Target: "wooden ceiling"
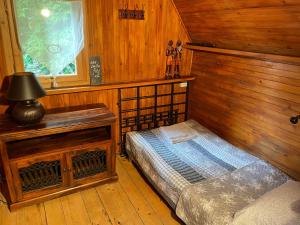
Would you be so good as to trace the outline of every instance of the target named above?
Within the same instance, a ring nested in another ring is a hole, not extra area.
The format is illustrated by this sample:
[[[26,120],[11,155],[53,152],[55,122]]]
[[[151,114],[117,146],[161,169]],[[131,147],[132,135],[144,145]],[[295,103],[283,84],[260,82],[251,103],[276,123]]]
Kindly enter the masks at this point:
[[[249,51],[283,55],[300,56],[300,0],[173,0],[191,37],[193,42],[209,42],[216,45],[216,47],[221,48]]]

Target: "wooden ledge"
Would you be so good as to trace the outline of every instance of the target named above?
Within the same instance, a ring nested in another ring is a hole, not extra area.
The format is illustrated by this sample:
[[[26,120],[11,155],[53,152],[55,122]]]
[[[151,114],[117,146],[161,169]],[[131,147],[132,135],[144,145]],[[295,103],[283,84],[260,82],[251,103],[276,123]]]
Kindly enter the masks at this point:
[[[211,47],[206,47],[190,45],[185,45],[184,48],[192,50],[213,53],[226,55],[237,56],[247,58],[251,58],[260,60],[265,61],[269,61],[273,62],[280,63],[295,65],[300,65],[300,57],[286,56],[270,54],[259,53],[243,51],[226,49],[223,49]]]
[[[166,84],[171,83],[182,82],[191,81],[195,79],[193,76],[182,76],[181,78],[168,80],[162,79],[148,80],[132,82],[122,82],[118,83],[104,84],[97,86],[84,86],[70,87],[54,89],[46,89],[47,93],[47,95],[56,95],[72,93],[84,92],[88,92],[105,90],[109,90],[121,88],[135,87],[142,86],[160,84]]]

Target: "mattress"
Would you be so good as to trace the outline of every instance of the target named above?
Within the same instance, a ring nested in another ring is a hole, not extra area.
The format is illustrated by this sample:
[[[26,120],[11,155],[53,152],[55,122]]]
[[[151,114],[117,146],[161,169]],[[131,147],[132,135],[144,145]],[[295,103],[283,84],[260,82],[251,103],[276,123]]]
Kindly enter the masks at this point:
[[[129,156],[141,169],[147,178],[159,192],[174,209],[182,192],[187,186],[205,181],[209,178],[219,177],[225,174],[229,173],[253,163],[259,160],[259,159],[241,150],[225,141],[195,121],[189,120],[184,123],[196,131],[197,131],[197,137],[191,140],[182,143],[172,144],[160,131],[160,129],[156,129],[145,131],[127,133],[126,140],[126,149]]]

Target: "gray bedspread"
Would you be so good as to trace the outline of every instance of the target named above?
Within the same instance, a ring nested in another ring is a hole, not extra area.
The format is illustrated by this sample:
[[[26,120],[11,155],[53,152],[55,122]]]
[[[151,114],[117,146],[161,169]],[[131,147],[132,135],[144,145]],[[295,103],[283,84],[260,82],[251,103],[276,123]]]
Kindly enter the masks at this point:
[[[184,122],[190,127],[197,131],[198,135],[195,139],[176,144],[172,144],[161,134],[160,129],[155,129],[147,131],[137,132],[131,132],[127,134],[126,148],[129,155],[141,168],[148,178],[165,197],[172,207],[176,206],[179,197],[183,189],[187,186],[195,183],[200,182],[212,177],[218,177],[229,172],[231,172],[250,164],[258,160],[257,158],[246,153],[240,150],[217,136],[210,131],[193,120]]]
[[[233,214],[266,192],[278,186],[286,181],[288,177],[278,170],[261,160],[241,150],[225,141],[210,131],[193,120],[185,121],[188,126],[197,131],[197,137],[188,141],[176,144],[171,144],[160,131],[160,129],[138,132],[131,132],[127,134],[126,148],[130,158],[136,162],[148,179],[167,201],[176,211],[177,215],[188,225],[226,225],[231,221]]]
[[[287,181],[288,177],[278,170],[263,161],[258,161],[254,163],[230,173],[217,178],[213,178],[203,182],[188,186],[183,191],[176,208],[176,213],[187,225],[228,225],[232,220],[235,213],[246,206],[265,193],[279,186]]]

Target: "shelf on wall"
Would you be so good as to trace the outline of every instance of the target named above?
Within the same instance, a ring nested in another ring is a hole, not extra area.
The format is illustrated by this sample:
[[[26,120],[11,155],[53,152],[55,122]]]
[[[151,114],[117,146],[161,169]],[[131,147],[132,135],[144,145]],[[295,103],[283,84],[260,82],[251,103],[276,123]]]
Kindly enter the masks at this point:
[[[211,47],[207,47],[192,45],[185,45],[184,48],[192,50],[206,52],[219,54],[235,56],[243,57],[247,58],[251,58],[260,60],[273,62],[280,63],[295,65],[300,65],[300,57],[286,56],[271,54],[267,54],[261,53],[251,52],[236,50],[224,49]]]
[[[183,76],[180,78],[167,80],[165,79],[159,79],[147,80],[131,82],[122,82],[116,83],[104,84],[97,86],[83,86],[69,87],[54,89],[46,89],[47,93],[47,95],[55,95],[73,93],[84,92],[88,92],[106,90],[116,89],[121,88],[134,87],[150,85],[159,84],[164,84],[182,82],[191,81],[195,79],[193,76]]]

